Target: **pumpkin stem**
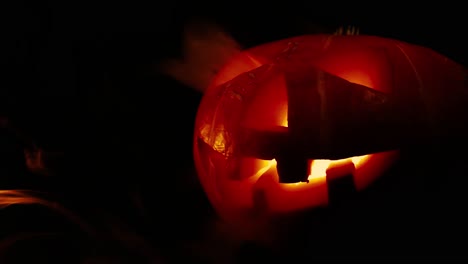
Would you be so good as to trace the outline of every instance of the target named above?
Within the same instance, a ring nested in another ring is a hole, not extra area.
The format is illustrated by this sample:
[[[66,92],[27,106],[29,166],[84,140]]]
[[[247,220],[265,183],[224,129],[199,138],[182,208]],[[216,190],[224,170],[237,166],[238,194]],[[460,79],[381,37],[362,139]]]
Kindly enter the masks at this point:
[[[359,28],[352,26],[347,26],[346,28],[342,26],[341,25],[334,33],[334,35],[359,35]]]

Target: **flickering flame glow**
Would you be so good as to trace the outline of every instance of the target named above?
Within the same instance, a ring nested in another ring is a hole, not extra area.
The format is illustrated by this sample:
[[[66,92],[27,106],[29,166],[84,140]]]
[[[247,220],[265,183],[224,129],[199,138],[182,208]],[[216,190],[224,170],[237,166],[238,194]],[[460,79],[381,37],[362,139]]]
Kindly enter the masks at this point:
[[[274,166],[276,166],[276,160],[273,159],[273,160],[264,161],[266,160],[260,160],[257,162],[263,165],[253,176],[254,179],[257,180],[259,178],[266,172],[271,168]]]
[[[17,204],[38,204],[46,206],[50,206],[54,206],[49,202],[40,198],[36,197],[27,191],[23,190],[0,190],[0,208],[5,208],[12,205]]]
[[[326,178],[326,171],[329,167],[335,163],[341,163],[350,160],[352,161],[356,168],[358,168],[366,162],[370,155],[364,155],[360,156],[352,157],[344,159],[336,160],[328,160],[322,159],[314,160],[311,164],[310,169],[310,173],[308,177],[309,182],[313,182],[320,181]],[[276,166],[276,159],[266,161],[264,160],[259,160],[258,163],[263,165],[253,176],[254,179],[257,179],[263,175],[267,171],[271,168]],[[302,184],[300,183],[293,183],[296,184]]]
[[[351,160],[357,169],[363,164],[367,161],[370,155],[364,155],[360,156],[357,156],[344,159],[337,160],[317,159],[312,161],[310,168],[310,174],[308,178],[309,182],[312,181],[321,179],[326,177],[326,170],[334,163],[338,163],[345,162]],[[288,128],[287,109],[281,114],[282,118],[281,126]],[[354,75],[353,82],[360,76]],[[362,78],[360,81],[363,82]]]
[[[310,173],[308,177],[309,183],[315,183],[325,181],[327,174],[327,169],[331,166],[338,163],[342,163],[350,161],[355,165],[355,169],[359,169],[372,155],[367,155],[357,156],[339,160],[317,159],[312,161],[310,167]],[[212,131],[210,126],[206,125],[201,129],[200,133],[205,142],[212,146],[214,150],[220,153],[227,154],[226,138],[223,132],[224,128],[220,126],[216,129]],[[250,175],[249,180],[250,182],[258,180],[261,176],[272,168],[276,168],[276,159],[268,160],[263,160],[257,159],[255,166],[255,171],[250,171],[243,175]],[[287,113],[288,111],[287,107],[281,108],[279,122],[281,126],[288,127]],[[299,183],[286,184],[289,185],[302,185],[307,183],[297,182]]]
[[[375,85],[368,73],[363,70],[356,69],[358,70],[349,70],[346,72],[342,73],[340,77],[350,82],[362,85],[368,87],[374,87]]]
[[[355,166],[355,168],[359,168],[370,156],[371,155],[364,155],[362,156],[357,156],[344,159],[336,160],[325,160],[319,159],[312,162],[310,170],[311,172],[309,176],[309,181],[318,178],[325,178],[326,176],[326,171],[329,167],[331,165],[334,163],[339,163],[349,161],[350,159]]]

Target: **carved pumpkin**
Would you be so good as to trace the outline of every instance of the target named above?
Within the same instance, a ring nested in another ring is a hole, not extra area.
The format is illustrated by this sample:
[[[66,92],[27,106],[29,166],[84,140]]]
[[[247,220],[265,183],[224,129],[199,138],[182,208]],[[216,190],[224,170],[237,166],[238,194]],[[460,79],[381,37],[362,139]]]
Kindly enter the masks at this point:
[[[371,36],[310,35],[291,38],[261,45],[244,51],[232,59],[215,77],[206,91],[197,114],[194,139],[194,157],[200,181],[210,201],[223,219],[233,221],[262,213],[271,214],[284,213],[326,206],[334,196],[334,183],[348,181],[348,188],[358,191],[365,189],[388,169],[396,159],[402,146],[442,136],[447,125],[453,123],[449,116],[464,104],[454,93],[460,93],[465,87],[466,70],[461,66],[429,49],[395,40]]]

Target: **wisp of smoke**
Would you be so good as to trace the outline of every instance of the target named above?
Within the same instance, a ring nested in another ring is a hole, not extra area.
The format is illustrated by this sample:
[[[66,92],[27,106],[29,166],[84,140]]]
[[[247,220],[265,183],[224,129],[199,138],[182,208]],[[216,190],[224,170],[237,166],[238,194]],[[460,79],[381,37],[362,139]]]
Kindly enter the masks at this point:
[[[168,59],[159,64],[158,67],[161,72],[203,93],[208,86],[211,80],[228,60],[241,51],[241,45],[225,30],[219,25],[215,23],[206,21],[194,20],[185,25],[183,34],[182,57]],[[359,35],[359,28],[352,26],[342,26],[335,30],[332,34],[337,35]],[[309,34],[312,32],[305,32],[304,34]]]
[[[216,24],[203,21],[193,21],[185,26],[183,34],[183,51],[181,58],[172,58],[162,62],[158,67],[162,72],[183,83],[203,93],[210,81],[224,64],[233,56],[241,50],[240,45],[224,30]]]

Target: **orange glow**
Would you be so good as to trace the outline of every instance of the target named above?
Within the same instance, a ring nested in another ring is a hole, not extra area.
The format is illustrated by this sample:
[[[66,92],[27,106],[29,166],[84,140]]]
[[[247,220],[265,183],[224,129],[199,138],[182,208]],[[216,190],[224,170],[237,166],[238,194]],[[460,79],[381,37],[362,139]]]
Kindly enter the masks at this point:
[[[250,71],[263,65],[259,60],[255,58],[250,54],[246,52],[242,52],[238,54],[225,65],[221,69],[217,75],[213,78],[211,82],[211,86],[217,86],[222,84],[232,79],[240,74]]]
[[[38,198],[31,194],[27,191],[21,190],[0,190],[0,208],[5,208],[12,205],[19,204],[40,204],[46,206],[51,206],[51,204],[46,200]]]
[[[355,187],[358,191],[365,189],[384,173],[393,163],[398,156],[398,150],[375,153],[338,160],[310,159],[308,182],[288,183],[280,183],[275,160],[261,160],[276,157],[289,142],[291,120],[300,115],[292,116],[288,123],[288,111],[292,111],[288,103],[298,102],[287,97],[295,94],[290,89],[304,89],[304,96],[309,96],[306,88],[315,89],[309,82],[307,69],[310,67],[313,71],[324,72],[384,93],[392,93],[394,88],[393,68],[389,62],[392,58],[379,39],[354,36],[334,36],[318,35],[300,37],[275,42],[256,47],[239,53],[220,70],[209,86],[200,105],[195,126],[194,156],[200,180],[209,199],[222,218],[231,222],[265,213],[265,215],[305,210],[328,205],[328,181],[335,177],[352,175]],[[323,120],[303,118],[308,127],[324,125]],[[308,133],[295,138],[300,145],[303,136],[305,144],[309,144]],[[299,81],[291,85],[291,76]],[[307,105],[297,111],[309,111]],[[324,78],[312,81],[328,81],[332,79]],[[340,120],[328,120],[332,122],[347,122]],[[367,41],[375,45],[362,45]],[[333,141],[332,137],[322,139]],[[331,106],[333,101],[326,98]],[[317,111],[313,106],[310,111]],[[334,85],[332,81],[326,85]],[[358,136],[359,131],[353,130]],[[335,115],[329,115],[333,119]]]
[[[247,106],[247,112],[241,124],[243,126],[263,130],[266,128],[281,126],[287,127],[287,118],[288,108],[286,82],[283,74],[279,74],[269,79],[259,90],[260,96],[254,96],[255,103]]]
[[[323,159],[313,160],[311,164],[311,172],[309,176],[309,181],[318,178],[325,178],[326,176],[326,170],[332,165],[336,163],[340,163],[345,162],[349,160],[351,160],[353,164],[354,164],[356,169],[358,169],[369,159],[371,155],[362,155],[364,156],[359,156],[347,158],[346,159],[334,160],[327,160]]]
[[[79,226],[84,231],[90,234],[96,233],[77,216],[72,212],[61,206],[58,203],[50,201],[46,199],[39,197],[38,194],[31,191],[25,190],[0,190],[0,208],[3,209],[13,205],[25,205],[36,204],[44,206],[57,212],[61,214]]]
[[[276,160],[267,172],[255,183],[254,192],[263,192],[266,200],[267,211],[271,213],[288,212],[300,210],[307,208],[311,208],[319,206],[325,206],[328,202],[328,194],[325,177],[321,178],[320,177],[312,179],[307,183],[280,184],[278,181],[278,175],[276,171]]]
[[[240,166],[240,175],[248,175],[240,181],[234,180],[223,180],[224,191],[221,195],[224,199],[224,203],[237,208],[250,207],[255,206],[253,195],[256,191],[263,190],[267,199],[268,209],[272,212],[284,212],[319,206],[324,206],[328,204],[328,193],[326,183],[326,170],[331,165],[351,160],[357,169],[364,165],[371,155],[366,155],[339,160],[314,160],[311,164],[311,173],[308,178],[308,183],[301,182],[297,183],[285,184],[279,183],[278,175],[276,171],[276,160],[263,160],[251,158],[244,158]]]
[[[368,73],[367,73],[362,70],[353,70],[355,71],[350,71],[342,73],[340,77],[349,81],[350,82],[358,84],[369,87],[374,87],[374,84],[371,78]]]
[[[269,212],[274,213],[287,212],[301,210],[308,208],[324,206],[328,205],[328,191],[326,181],[326,171],[331,165],[352,161],[356,169],[352,173],[355,179],[356,189],[361,190],[365,188],[376,178],[368,176],[373,174],[378,175],[383,172],[397,155],[399,151],[391,151],[342,159],[338,160],[314,160],[311,164],[311,172],[308,178],[308,183],[303,182],[284,184],[279,182],[279,178],[276,169],[276,160],[270,160],[268,161],[256,159],[254,163],[255,171],[251,173],[249,177],[241,182],[235,181],[230,181],[229,195],[231,202],[236,201],[237,206],[242,207],[241,204],[250,207],[254,206],[253,194],[260,191],[264,193]]]
[[[233,155],[231,135],[227,132],[225,123],[218,123],[215,130],[213,121],[199,126],[199,136],[210,148],[205,150],[213,153],[208,156],[215,155],[210,161],[209,170],[203,174],[206,179],[201,181],[211,200],[215,204],[220,214],[230,218],[238,217],[235,212],[240,212],[248,208],[256,208],[254,194],[262,191],[270,213],[287,212],[328,205],[328,190],[326,182],[327,170],[330,166],[350,161],[354,164],[355,170],[343,173],[352,173],[355,180],[356,188],[360,190],[369,185],[377,177],[370,174],[380,175],[389,161],[389,153],[381,153],[345,158],[347,159],[333,160],[318,159],[310,161],[310,174],[308,178],[308,183],[301,182],[288,184],[279,183],[279,179],[276,169],[276,160],[265,160],[249,157],[240,158],[234,175],[236,179],[232,179],[224,155]],[[286,85],[284,75],[280,74],[272,78],[259,89],[260,96],[254,97],[256,102],[248,105],[246,113],[241,119],[241,126],[262,130],[277,126],[288,127],[288,114]],[[351,81],[364,83],[366,80],[364,75],[353,75],[348,72],[347,79]],[[243,61],[238,68],[232,68],[231,74],[246,69]],[[245,56],[241,58],[252,60]],[[222,78],[217,80],[222,83]],[[216,113],[222,113],[218,109]],[[200,157],[196,154],[196,159]],[[375,159],[376,155],[379,159]]]
[[[370,157],[372,155],[364,155],[360,156],[357,156],[344,159],[336,160],[320,159],[312,160],[310,168],[310,174],[308,178],[309,181],[319,180],[326,177],[326,171],[330,165],[337,163],[345,162],[351,160],[355,166],[356,169],[360,168]],[[287,106],[279,115],[281,118],[281,125],[288,128],[287,113]],[[301,184],[300,182],[296,184]]]
[[[315,64],[322,69],[328,72],[344,79],[350,82],[358,84],[384,92],[388,93],[391,92],[391,83],[390,75],[386,73],[391,71],[386,53],[379,49],[373,49],[357,47],[350,52],[348,47],[343,47],[336,45],[333,50],[333,54],[327,54],[316,61]]]

